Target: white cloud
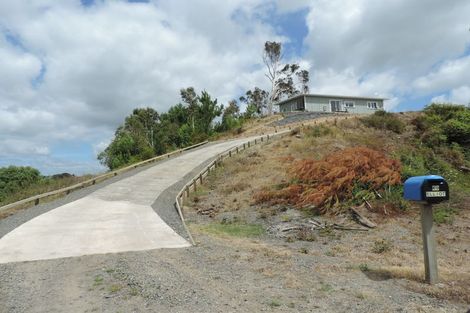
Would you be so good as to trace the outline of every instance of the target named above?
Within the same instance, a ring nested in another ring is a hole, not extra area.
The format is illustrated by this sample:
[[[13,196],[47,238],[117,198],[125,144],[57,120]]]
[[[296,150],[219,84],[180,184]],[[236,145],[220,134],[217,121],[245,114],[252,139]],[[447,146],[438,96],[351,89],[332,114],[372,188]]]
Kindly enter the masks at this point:
[[[440,103],[452,103],[457,104],[470,105],[470,87],[468,86],[462,86],[458,88],[456,88],[451,90],[449,94],[443,94],[432,98],[431,102]]]
[[[414,89],[421,93],[433,93],[440,92],[461,87],[470,87],[470,55],[452,60],[446,61],[435,70],[426,75],[420,77],[415,80],[413,84]]]

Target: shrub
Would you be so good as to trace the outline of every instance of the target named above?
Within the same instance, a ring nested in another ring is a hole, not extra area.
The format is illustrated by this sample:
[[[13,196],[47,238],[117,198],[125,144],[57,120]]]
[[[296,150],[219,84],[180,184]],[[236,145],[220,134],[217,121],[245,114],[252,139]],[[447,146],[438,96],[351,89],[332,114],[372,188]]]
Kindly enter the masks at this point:
[[[362,123],[367,126],[373,128],[392,131],[396,133],[401,133],[405,130],[405,125],[395,114],[380,110],[369,116],[361,119]]]
[[[39,171],[31,167],[26,167],[8,166],[10,167],[0,168],[0,202],[4,200],[7,196],[13,193],[17,192],[30,186],[40,181],[42,178]]]
[[[383,153],[364,147],[355,147],[332,153],[321,160],[302,160],[294,162],[289,171],[292,181],[291,185],[280,190],[269,191],[265,190],[255,195],[255,201],[259,203],[263,202],[274,203],[288,203],[298,207],[305,207],[315,205],[319,213],[325,213],[326,209],[337,204],[341,201],[353,199],[354,186],[361,185],[368,189],[378,190],[390,185],[397,185],[401,183],[401,178],[400,174],[401,168],[400,162],[386,157]]]
[[[454,142],[464,146],[470,146],[470,108],[461,105],[443,104],[437,104],[433,103],[423,110],[424,114],[416,118],[413,123],[418,131],[419,137],[427,146],[432,147],[445,143],[450,143]]]

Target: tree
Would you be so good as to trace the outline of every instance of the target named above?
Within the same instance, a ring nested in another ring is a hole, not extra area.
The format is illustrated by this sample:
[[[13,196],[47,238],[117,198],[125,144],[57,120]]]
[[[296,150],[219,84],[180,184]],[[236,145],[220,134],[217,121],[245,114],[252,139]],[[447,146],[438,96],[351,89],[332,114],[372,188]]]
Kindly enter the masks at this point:
[[[180,90],[180,94],[183,101],[187,104],[188,118],[189,119],[192,130],[194,130],[195,126],[195,114],[197,113],[198,107],[198,98],[194,88],[192,87],[187,87],[189,88],[184,88]]]
[[[222,131],[226,131],[240,126],[241,122],[239,114],[240,113],[240,109],[236,100],[232,100],[230,101],[229,101],[228,105],[223,112],[222,117],[222,121],[218,130]]]
[[[256,87],[252,90],[248,90],[245,94],[245,96],[240,96],[240,101],[243,102],[247,104],[247,113],[250,107],[250,111],[254,111],[254,113],[260,114],[264,111],[263,110],[267,108],[269,100],[269,94],[268,92],[257,87]]]
[[[279,72],[281,57],[281,53],[282,49],[281,44],[282,43],[266,41],[265,44],[263,54],[263,61],[267,68],[267,73],[265,74],[271,83],[271,88],[270,97],[268,105],[268,115],[272,115],[272,107],[275,97],[277,88],[277,84]]]
[[[308,93],[309,72],[306,70],[300,70],[300,66],[296,63],[290,64],[282,64],[282,43],[266,41],[265,44],[263,54],[263,61],[267,69],[267,73],[264,75],[269,79],[271,86],[271,91],[269,94],[269,100],[267,106],[268,115],[272,115],[272,108],[273,104],[285,96],[289,97],[301,93]],[[300,84],[300,90],[297,88]],[[296,79],[299,82],[295,82]]]
[[[197,97],[198,102],[196,115],[197,131],[205,135],[210,135],[212,131],[212,123],[214,119],[222,114],[223,107],[222,105],[218,106],[217,103],[217,99],[213,100],[209,94],[205,91],[202,91],[201,96]]]

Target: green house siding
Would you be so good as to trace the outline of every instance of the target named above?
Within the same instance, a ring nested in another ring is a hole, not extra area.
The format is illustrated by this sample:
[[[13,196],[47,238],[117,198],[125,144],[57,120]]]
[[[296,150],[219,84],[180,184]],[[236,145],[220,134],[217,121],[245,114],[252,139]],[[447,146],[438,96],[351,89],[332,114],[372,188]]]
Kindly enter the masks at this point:
[[[336,96],[308,95],[300,95],[286,100],[279,103],[280,112],[293,112],[297,111],[320,112],[333,112],[332,109],[331,101],[335,101],[336,108],[340,110],[338,111],[360,114],[371,114],[378,110],[383,109],[383,99],[376,98]],[[376,104],[377,108],[372,107],[374,102]]]

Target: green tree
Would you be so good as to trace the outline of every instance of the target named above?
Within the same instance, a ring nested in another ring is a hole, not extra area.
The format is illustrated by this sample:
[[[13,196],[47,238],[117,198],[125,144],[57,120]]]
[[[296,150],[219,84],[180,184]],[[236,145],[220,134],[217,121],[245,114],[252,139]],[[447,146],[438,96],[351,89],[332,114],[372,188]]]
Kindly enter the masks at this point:
[[[197,98],[198,100],[198,108],[196,116],[197,130],[199,134],[207,135],[207,136],[211,134],[213,129],[213,123],[212,123],[214,119],[222,114],[223,105],[217,105],[217,99],[212,100],[211,96],[205,91],[202,91],[201,95]]]
[[[267,108],[269,100],[269,94],[268,92],[257,87],[252,90],[248,90],[245,95],[240,97],[240,101],[246,103],[247,107],[246,114],[248,118],[252,117],[255,113],[259,115],[262,114],[263,110]]]

